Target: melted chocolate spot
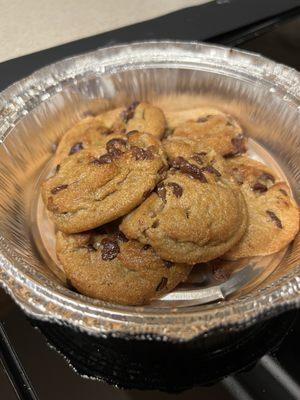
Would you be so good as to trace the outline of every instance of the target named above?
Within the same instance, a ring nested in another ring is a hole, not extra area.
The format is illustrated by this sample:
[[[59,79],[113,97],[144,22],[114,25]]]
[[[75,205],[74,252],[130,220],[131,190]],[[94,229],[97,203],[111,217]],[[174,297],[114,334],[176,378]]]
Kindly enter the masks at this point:
[[[166,201],[166,191],[165,184],[161,182],[161,183],[158,184],[156,188],[157,195],[164,201]]]
[[[55,167],[55,172],[58,173],[60,169],[60,164],[57,164],[56,169]]]
[[[67,184],[64,184],[60,185],[52,189],[51,192],[52,194],[56,194],[61,191],[67,188],[68,186]]]
[[[109,154],[113,157],[119,157],[126,149],[126,140],[119,138],[115,138],[110,140],[106,143],[106,148]]]
[[[161,281],[159,283],[156,288],[156,291],[159,291],[165,288],[167,284],[168,280],[166,277],[162,277]]]
[[[182,196],[183,192],[183,188],[178,184],[174,182],[169,182],[167,185],[172,188],[173,194],[178,198],[180,198]]]
[[[90,163],[98,165],[106,164],[110,164],[112,162],[112,158],[110,154],[105,154],[99,157],[100,158],[95,159]]]
[[[215,174],[217,177],[221,177],[221,173],[215,168],[211,165],[208,165],[204,167],[200,170],[207,172]]]
[[[278,217],[273,211],[267,210],[266,212],[268,215],[278,228],[283,229],[283,226],[281,221]]]
[[[118,243],[114,240],[107,238],[105,238],[101,240],[102,249],[101,251],[101,255],[103,260],[108,261],[113,260],[119,254],[120,250]]]
[[[154,158],[154,156],[151,150],[149,149],[143,150],[145,149],[136,146],[132,146],[132,150],[131,150],[134,157],[136,161],[146,160],[150,160]]]
[[[267,186],[259,182],[257,182],[251,187],[253,191],[256,191],[262,193],[267,191],[268,190]]]
[[[175,264],[172,262],[167,260],[163,260],[164,264],[166,267],[166,268],[170,268]]]
[[[145,251],[151,248],[151,246],[147,244],[143,246],[142,249],[143,250]]]
[[[124,234],[123,232],[119,231],[118,232],[116,236],[117,240],[118,240],[125,243],[129,241],[129,239],[127,239],[127,238]]]
[[[189,163],[189,162],[182,157],[177,157],[172,161],[172,165],[175,169],[179,169],[182,173],[184,173],[193,178],[197,179],[201,182],[203,183],[207,183],[207,180],[201,169],[194,165]]]
[[[75,154],[76,153],[83,149],[83,145],[82,142],[77,142],[79,143],[74,144],[71,148],[69,152],[69,155]]]

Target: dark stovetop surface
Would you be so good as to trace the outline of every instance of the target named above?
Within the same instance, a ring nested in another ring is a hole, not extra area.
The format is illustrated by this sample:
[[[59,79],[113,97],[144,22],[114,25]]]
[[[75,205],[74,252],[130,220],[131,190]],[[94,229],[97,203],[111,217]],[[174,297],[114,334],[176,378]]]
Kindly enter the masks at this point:
[[[95,48],[104,45],[118,42],[148,38],[179,38],[189,40],[208,40],[235,46],[260,53],[275,60],[300,69],[300,17],[295,7],[300,5],[299,1],[259,1],[253,0],[250,7],[248,1],[239,1],[244,4],[244,10],[234,1],[221,1],[208,5],[185,10],[155,20],[76,42],[0,64],[0,89],[35,69],[63,57]],[[85,398],[92,400],[100,398],[121,400],[130,399],[172,399],[175,395],[160,392],[129,390],[120,390],[105,383],[85,379],[76,374],[69,366],[62,356],[48,346],[45,337],[38,331],[4,292],[0,290],[0,398],[6,400],[23,399],[60,400],[70,399],[75,400]],[[207,399],[221,400],[242,399],[300,399],[300,348],[298,344],[300,333],[300,318],[298,313],[290,313],[278,322],[284,332],[278,339],[279,345],[246,371],[234,374],[211,386],[194,388],[175,396],[178,400]],[[258,350],[253,344],[249,350],[253,355],[253,361]],[[183,33],[179,36],[177,26],[183,26]],[[265,333],[272,337],[272,329]],[[222,24],[224,17],[227,22]]]

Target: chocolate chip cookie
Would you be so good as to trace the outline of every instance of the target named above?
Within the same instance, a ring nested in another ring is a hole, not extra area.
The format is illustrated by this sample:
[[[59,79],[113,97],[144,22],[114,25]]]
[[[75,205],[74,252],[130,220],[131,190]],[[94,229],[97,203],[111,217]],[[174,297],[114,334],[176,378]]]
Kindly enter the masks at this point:
[[[174,129],[172,133],[172,137],[181,137],[195,139],[199,141],[204,146],[209,147],[224,156],[228,157],[243,153],[247,151],[246,140],[241,127],[233,117],[217,111],[208,109],[204,112],[199,110],[190,110],[190,112],[182,112],[178,118],[179,122],[184,116],[189,117],[194,116],[183,122],[178,124]]]
[[[167,177],[157,185],[156,192],[152,194],[135,210],[125,217],[120,226],[121,231],[128,237],[152,246],[159,256],[170,261],[191,264],[208,261],[220,256],[225,253],[236,243],[240,240],[246,229],[248,218],[246,204],[239,187],[231,182],[224,172],[223,159],[217,156],[214,151],[203,151],[194,154],[187,159],[179,156],[171,160],[172,169],[167,172]]]
[[[117,137],[123,137],[118,133],[114,133],[103,125],[101,121],[94,117],[89,117],[80,121],[65,133],[61,140],[56,150],[55,160],[58,165],[61,161],[61,160],[82,150],[90,147],[101,146],[105,146],[105,143],[110,140]]]
[[[248,227],[245,234],[242,238],[229,252],[225,254],[224,258],[233,260],[245,257],[256,256],[262,256],[274,253],[284,248],[293,240],[299,229],[299,211],[298,207],[292,198],[287,184],[279,181],[278,177],[269,168],[257,161],[244,157],[238,157],[227,162],[233,178],[240,187],[244,195],[247,205],[249,217]]]
[[[141,203],[162,177],[162,172],[166,166],[164,155],[159,141],[152,135],[135,131],[121,138],[116,138],[107,142],[105,147],[91,147],[77,152],[64,159],[57,170],[56,174],[42,184],[42,197],[51,217],[59,230],[68,233],[75,233],[94,228],[116,219],[130,211]]]
[[[140,305],[148,303],[153,299],[161,296],[175,288],[178,284],[186,279],[192,267],[182,264],[177,264],[160,259],[151,247],[132,240],[128,240],[121,232],[111,233],[100,233],[95,230],[84,233],[68,235],[58,231],[57,238],[57,254],[68,279],[73,287],[81,293],[91,297],[111,302],[128,305]]]

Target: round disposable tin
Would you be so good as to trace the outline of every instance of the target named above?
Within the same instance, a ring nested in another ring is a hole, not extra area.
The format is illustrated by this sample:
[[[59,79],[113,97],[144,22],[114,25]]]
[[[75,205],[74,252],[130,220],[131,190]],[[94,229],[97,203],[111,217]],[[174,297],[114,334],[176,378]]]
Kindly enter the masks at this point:
[[[56,263],[53,243],[53,229],[46,216],[39,196],[41,180],[49,173],[54,146],[67,128],[88,113],[95,113],[139,99],[148,100],[167,110],[190,108],[204,104],[216,107],[235,116],[249,137],[250,156],[261,160],[272,167],[289,183],[295,198],[299,202],[300,188],[300,137],[298,133],[300,124],[300,78],[297,71],[254,54],[217,46],[198,43],[168,42],[144,42],[106,48],[65,60],[44,68],[0,93],[0,282],[28,315],[47,321],[53,321],[72,326],[92,334],[184,341],[221,329],[238,330],[300,305],[300,251],[299,234],[288,248],[276,255],[247,259],[234,263],[206,265],[190,278],[189,282],[163,298],[144,307],[126,307],[94,300],[67,289],[63,272]]]

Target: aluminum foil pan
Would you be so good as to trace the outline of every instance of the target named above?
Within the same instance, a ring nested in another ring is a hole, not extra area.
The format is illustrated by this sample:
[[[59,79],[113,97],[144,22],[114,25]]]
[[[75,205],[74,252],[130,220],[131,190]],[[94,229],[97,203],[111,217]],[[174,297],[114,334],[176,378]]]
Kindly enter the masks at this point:
[[[239,264],[222,266],[218,273],[212,276],[210,267],[206,266],[200,276],[193,277],[192,284],[199,283],[195,291],[185,286],[146,307],[128,307],[115,305],[88,298],[68,289],[63,273],[56,264],[51,248],[53,241],[52,229],[44,217],[39,195],[39,184],[51,166],[51,159],[55,145],[66,129],[88,113],[96,113],[138,99],[148,100],[166,109],[188,108],[202,104],[215,106],[236,116],[249,136],[251,156],[269,164],[289,182],[296,200],[300,201],[300,76],[295,70],[273,62],[258,55],[213,45],[177,42],[148,42],[114,46],[64,60],[42,69],[0,93],[0,283],[29,316],[39,319],[68,325],[93,335],[143,338],[184,341],[223,330],[239,330],[300,305],[300,236],[282,253],[269,257],[246,260]]]

